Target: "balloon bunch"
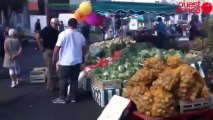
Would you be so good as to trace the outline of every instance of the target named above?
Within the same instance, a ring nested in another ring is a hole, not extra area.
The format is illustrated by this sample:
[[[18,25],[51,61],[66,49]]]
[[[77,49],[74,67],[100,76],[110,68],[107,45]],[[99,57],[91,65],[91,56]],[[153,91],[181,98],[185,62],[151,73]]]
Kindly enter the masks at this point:
[[[75,12],[73,17],[77,19],[79,23],[80,22],[85,22],[89,25],[94,26],[101,26],[103,23],[103,16],[102,16],[98,14],[93,13],[92,10],[92,6],[90,2],[88,1],[84,2],[82,2],[79,6],[79,7]]]

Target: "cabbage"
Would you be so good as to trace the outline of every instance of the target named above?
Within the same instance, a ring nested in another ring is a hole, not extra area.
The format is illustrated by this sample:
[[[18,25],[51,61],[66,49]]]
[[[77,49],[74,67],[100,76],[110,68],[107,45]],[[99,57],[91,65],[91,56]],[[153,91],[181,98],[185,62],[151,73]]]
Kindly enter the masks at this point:
[[[131,67],[131,64],[128,62],[125,63],[125,68],[127,69]]]
[[[119,72],[124,72],[125,71],[125,67],[123,66],[119,66],[118,68]]]
[[[119,79],[122,79],[123,77],[123,73],[119,73],[118,76]]]
[[[109,75],[108,71],[107,71],[103,73],[103,76],[108,76]]]
[[[146,50],[141,50],[143,51],[139,52],[139,55],[142,57],[148,57],[149,56],[149,52]]]
[[[116,75],[112,75],[111,74],[110,79],[114,79],[115,80],[116,79]]]
[[[112,70],[111,74],[116,76],[120,73],[118,71]]]

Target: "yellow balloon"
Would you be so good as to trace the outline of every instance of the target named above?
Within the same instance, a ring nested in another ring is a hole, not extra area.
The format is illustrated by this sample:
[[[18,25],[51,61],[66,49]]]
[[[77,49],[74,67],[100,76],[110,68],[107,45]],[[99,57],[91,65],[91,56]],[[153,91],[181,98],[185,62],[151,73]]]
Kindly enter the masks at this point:
[[[84,2],[82,2],[79,7],[80,12],[84,15],[87,15],[91,13],[92,11],[92,6],[90,2],[88,1]]]

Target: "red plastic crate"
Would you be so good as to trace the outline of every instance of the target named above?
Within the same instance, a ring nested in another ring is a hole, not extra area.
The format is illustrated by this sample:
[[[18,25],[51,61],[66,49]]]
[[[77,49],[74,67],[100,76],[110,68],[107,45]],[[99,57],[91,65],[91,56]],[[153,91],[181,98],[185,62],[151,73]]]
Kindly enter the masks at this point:
[[[138,112],[134,112],[131,117],[131,120],[187,120],[192,117],[203,117],[204,120],[213,120],[213,109],[206,109],[197,111],[191,112],[189,112],[182,114],[181,115],[168,118],[156,118],[147,116],[142,114]]]

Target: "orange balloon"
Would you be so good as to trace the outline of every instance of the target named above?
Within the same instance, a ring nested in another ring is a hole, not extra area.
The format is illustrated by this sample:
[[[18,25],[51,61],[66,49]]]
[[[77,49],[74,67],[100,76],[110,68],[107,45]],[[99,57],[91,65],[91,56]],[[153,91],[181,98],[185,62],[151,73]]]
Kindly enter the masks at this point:
[[[83,22],[86,21],[87,17],[87,16],[82,14],[79,9],[77,9],[74,14],[74,16],[79,22]]]

